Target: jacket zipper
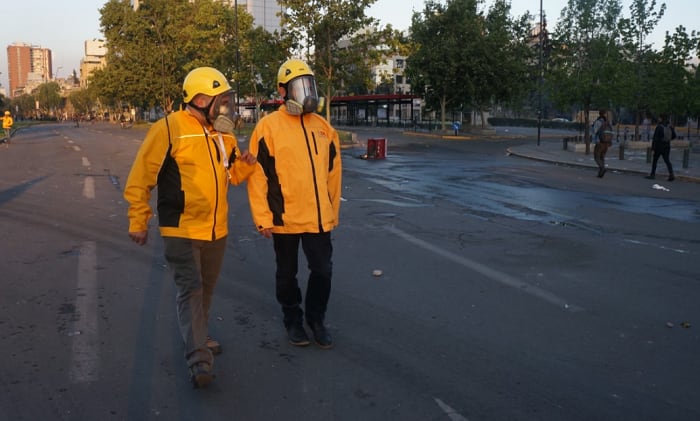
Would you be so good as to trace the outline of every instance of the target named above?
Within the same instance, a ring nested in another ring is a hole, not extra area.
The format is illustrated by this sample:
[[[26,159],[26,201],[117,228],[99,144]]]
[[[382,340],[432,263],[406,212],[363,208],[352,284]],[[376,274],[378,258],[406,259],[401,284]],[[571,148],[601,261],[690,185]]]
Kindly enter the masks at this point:
[[[216,172],[217,166],[211,150],[211,146],[209,142],[210,138],[206,132],[204,132],[208,151],[212,167],[215,184],[215,203],[213,215],[213,220],[211,236],[211,241],[215,241],[216,238],[217,212],[219,204],[219,193],[218,178]],[[214,148],[217,152],[217,157],[219,157],[218,147],[215,143],[214,139],[211,138],[212,143],[214,143]]]
[[[318,220],[317,221],[320,234],[324,232],[322,223],[320,202],[319,198],[318,185],[316,176],[316,172],[313,154],[309,140],[309,137],[304,124],[304,119],[303,114],[300,117],[302,129],[304,135],[311,166],[314,191],[316,201],[317,215]],[[315,137],[312,132],[313,141],[314,143],[314,147],[316,150],[316,154],[318,153],[316,147],[315,141]]]

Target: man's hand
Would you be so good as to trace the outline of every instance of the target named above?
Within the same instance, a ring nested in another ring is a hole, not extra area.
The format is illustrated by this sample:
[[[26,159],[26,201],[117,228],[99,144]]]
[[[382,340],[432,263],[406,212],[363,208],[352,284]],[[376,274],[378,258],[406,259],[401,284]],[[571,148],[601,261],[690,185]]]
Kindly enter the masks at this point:
[[[240,155],[240,159],[244,162],[250,165],[254,165],[257,161],[256,157],[253,155],[247,150]]]
[[[131,240],[141,246],[147,243],[148,231],[140,231],[138,232],[129,232],[129,236]]]
[[[261,236],[262,234],[265,238],[269,238],[268,239],[272,237],[272,229],[270,228],[265,228],[261,230],[260,229]]]

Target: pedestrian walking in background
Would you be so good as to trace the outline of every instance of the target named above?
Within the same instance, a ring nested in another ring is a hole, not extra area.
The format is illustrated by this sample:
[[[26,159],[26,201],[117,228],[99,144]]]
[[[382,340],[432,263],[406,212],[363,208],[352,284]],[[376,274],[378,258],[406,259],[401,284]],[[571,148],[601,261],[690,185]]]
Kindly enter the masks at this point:
[[[299,243],[305,255],[310,270],[304,301],[307,324],[312,331],[315,342],[322,348],[333,347],[333,340],[324,323],[331,290],[332,266],[331,230],[338,226],[342,175],[339,138],[335,129],[322,117],[316,113],[320,105],[314,74],[304,61],[292,59],[282,64],[278,72],[278,91],[284,102],[280,109],[261,119],[251,135],[250,152],[256,156],[259,164],[247,184],[252,216],[257,229],[267,238],[272,238],[276,259],[276,298],[281,306],[290,343],[299,346],[309,345],[310,341],[303,325],[302,295],[297,278]]]
[[[595,120],[593,125],[594,153],[594,159],[598,167],[598,172],[597,177],[602,178],[606,172],[605,161],[605,156],[609,147],[612,143],[614,133],[612,126],[608,121],[606,111],[602,110],[599,113],[599,117]]]
[[[666,164],[668,172],[668,181],[673,181],[675,178],[672,165],[670,159],[671,140],[676,139],[676,133],[674,128],[671,124],[667,114],[660,114],[660,120],[654,132],[651,148],[653,152],[653,156],[651,172],[646,178],[649,179],[655,179],[657,164],[659,157],[663,157],[663,159]]]
[[[183,82],[183,100],[186,109],[167,115],[150,128],[136,156],[125,187],[124,196],[129,203],[129,237],[138,244],[143,246],[147,240],[149,220],[153,214],[149,204],[152,188],[158,187],[157,213],[160,232],[163,239],[165,257],[174,273],[174,280],[177,291],[176,303],[180,333],[184,342],[184,353],[190,372],[191,379],[195,387],[206,387],[212,380],[213,354],[221,351],[220,345],[209,337],[208,327],[209,315],[213,292],[219,276],[228,234],[228,208],[227,197],[228,185],[242,183],[254,170],[255,157],[247,152],[240,153],[233,133],[233,92],[225,76],[214,68],[202,67],[192,70]]]
[[[5,143],[10,143],[12,127],[14,123],[13,119],[11,115],[10,111],[6,110],[3,117],[2,121],[2,125],[4,132],[5,140],[4,138]]]

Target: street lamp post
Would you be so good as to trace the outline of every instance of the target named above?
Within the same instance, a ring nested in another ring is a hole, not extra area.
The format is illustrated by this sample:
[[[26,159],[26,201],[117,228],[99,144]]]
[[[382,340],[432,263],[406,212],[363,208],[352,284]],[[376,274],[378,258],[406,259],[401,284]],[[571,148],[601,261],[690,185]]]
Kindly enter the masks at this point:
[[[544,37],[543,30],[543,0],[540,0],[540,19],[538,36],[539,40],[539,63],[538,86],[538,97],[539,97],[538,114],[537,144],[539,147],[541,138],[542,114],[542,109],[543,105],[542,96],[543,68],[543,41]]]
[[[236,82],[236,111],[237,115],[240,115],[240,79],[239,75],[240,57],[240,47],[238,27],[238,0],[235,0],[234,5],[235,30],[236,44]]]

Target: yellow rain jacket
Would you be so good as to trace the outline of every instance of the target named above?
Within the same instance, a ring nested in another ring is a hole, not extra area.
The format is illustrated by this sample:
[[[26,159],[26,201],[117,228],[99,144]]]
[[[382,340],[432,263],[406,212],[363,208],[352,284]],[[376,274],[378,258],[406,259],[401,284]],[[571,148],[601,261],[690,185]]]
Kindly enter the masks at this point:
[[[155,123],[148,132],[132,166],[123,195],[130,205],[128,212],[130,232],[146,231],[153,212],[149,203],[152,189],[158,186],[157,211],[161,236],[213,241],[228,234],[227,216],[228,212],[227,192],[229,184],[241,184],[256,168],[236,158],[240,156],[235,136],[222,133],[220,144],[218,133],[212,130],[208,134],[195,117],[186,110],[173,113]]]
[[[248,181],[248,191],[252,217],[259,231],[270,227],[273,233],[286,233],[291,234],[328,232],[338,225],[341,196],[341,163],[339,137],[336,131],[324,118],[316,114],[290,115],[284,106],[260,120],[250,138],[250,152],[259,160],[255,171]]]
[[[3,129],[11,129],[13,125],[13,118],[10,116],[12,115],[5,115],[2,117],[3,123],[2,125]]]

